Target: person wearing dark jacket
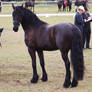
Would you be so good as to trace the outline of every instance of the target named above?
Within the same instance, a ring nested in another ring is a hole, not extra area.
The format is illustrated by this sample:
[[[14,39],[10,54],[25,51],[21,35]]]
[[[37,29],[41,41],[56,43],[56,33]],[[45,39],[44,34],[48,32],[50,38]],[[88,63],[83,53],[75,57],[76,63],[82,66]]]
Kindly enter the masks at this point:
[[[74,23],[80,30],[82,34],[82,46],[84,41],[83,40],[83,32],[84,20],[82,15],[84,12],[85,11],[83,6],[79,6],[76,13]]]
[[[83,34],[83,48],[86,43],[86,48],[90,48],[89,44],[90,44],[91,31],[91,28],[90,23],[92,20],[92,18],[90,16],[90,14],[89,14],[87,9],[85,9],[85,12],[83,14],[83,18],[85,22],[84,21]]]
[[[84,7],[83,6],[79,6],[76,13],[74,23],[80,30],[82,33],[83,35],[83,29],[84,23],[83,16],[82,15],[84,11]]]

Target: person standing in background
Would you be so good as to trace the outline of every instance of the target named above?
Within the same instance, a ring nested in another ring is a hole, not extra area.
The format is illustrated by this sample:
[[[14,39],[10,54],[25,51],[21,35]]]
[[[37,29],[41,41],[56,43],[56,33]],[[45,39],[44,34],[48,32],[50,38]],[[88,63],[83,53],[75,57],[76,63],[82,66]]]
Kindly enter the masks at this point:
[[[75,4],[74,2],[75,8],[75,12],[77,12],[78,4],[79,4],[78,0],[75,0]]]
[[[86,6],[88,10],[88,0],[86,0]]]
[[[90,49],[88,48],[90,48],[89,44],[90,44],[91,30],[90,22],[92,21],[92,17],[91,19],[89,12],[88,14],[88,9],[86,8],[84,13],[83,14],[84,23],[83,32],[83,47],[84,47],[86,43],[86,48]]]
[[[75,16],[74,23],[80,30],[82,34],[83,37],[83,32],[84,20],[82,15],[84,12],[85,11],[83,6],[79,6],[78,8]],[[82,37],[82,41],[83,43],[83,39]],[[83,45],[83,44],[82,43],[82,45]]]
[[[84,12],[85,11],[83,6],[79,6],[76,13],[74,21],[74,24],[79,28],[82,33],[83,33],[83,29],[84,23],[83,16],[82,15]]]

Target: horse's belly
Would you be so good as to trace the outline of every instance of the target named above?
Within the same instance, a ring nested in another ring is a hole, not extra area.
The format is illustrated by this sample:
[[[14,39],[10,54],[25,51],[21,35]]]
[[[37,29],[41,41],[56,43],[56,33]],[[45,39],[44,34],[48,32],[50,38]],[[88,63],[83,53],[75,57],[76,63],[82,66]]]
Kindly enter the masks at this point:
[[[51,46],[45,45],[46,46],[41,46],[36,49],[40,50],[51,51],[59,49],[55,46]]]

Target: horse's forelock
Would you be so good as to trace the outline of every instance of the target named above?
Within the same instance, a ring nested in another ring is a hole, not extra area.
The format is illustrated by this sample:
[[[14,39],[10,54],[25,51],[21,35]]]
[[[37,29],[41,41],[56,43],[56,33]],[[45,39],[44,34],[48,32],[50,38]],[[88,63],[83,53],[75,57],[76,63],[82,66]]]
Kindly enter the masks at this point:
[[[23,7],[22,6],[18,6],[14,9],[13,13],[14,15],[23,16]]]

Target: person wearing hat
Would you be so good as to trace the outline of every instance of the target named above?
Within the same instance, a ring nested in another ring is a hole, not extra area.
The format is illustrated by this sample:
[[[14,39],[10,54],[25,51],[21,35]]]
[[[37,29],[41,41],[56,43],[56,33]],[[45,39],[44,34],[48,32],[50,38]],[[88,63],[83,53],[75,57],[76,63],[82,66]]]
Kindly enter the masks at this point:
[[[85,12],[83,11],[85,11],[83,6],[79,6],[76,13],[74,21],[74,24],[79,28],[83,35],[83,30],[84,22],[82,14]]]
[[[88,9],[86,8],[84,13],[83,14],[84,23],[83,32],[83,48],[86,43],[86,48],[90,48],[89,43],[90,45],[90,39],[91,35],[90,37],[91,33],[91,29],[90,22],[92,21],[92,17],[91,19],[89,12],[88,14]]]
[[[84,12],[85,11],[83,6],[79,6],[75,15],[74,23],[80,30],[83,36],[83,32],[84,20],[82,15]],[[82,42],[84,42],[83,39],[82,37]]]

